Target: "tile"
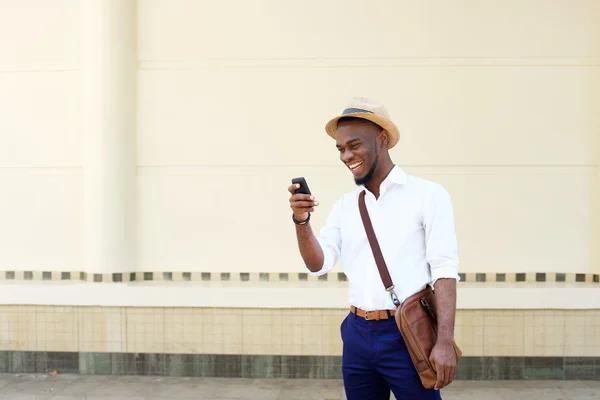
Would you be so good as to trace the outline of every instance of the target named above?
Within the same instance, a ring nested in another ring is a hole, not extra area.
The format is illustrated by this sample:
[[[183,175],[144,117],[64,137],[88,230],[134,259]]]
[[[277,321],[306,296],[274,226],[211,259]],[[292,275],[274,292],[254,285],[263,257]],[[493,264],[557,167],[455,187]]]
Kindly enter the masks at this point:
[[[496,282],[506,282],[506,274],[504,273],[497,273],[496,276]]]
[[[586,280],[586,276],[587,275],[578,273],[576,276],[575,281],[578,282],[585,282]]]
[[[184,272],[182,275],[182,279],[185,281],[191,281],[191,273],[189,272]]]
[[[165,354],[141,353],[136,355],[135,367],[137,374],[142,375],[165,375]]]
[[[456,379],[465,380],[482,380],[484,375],[484,358],[476,356],[463,356],[459,361],[457,365],[456,375]]]
[[[288,356],[284,355],[282,358],[282,378],[309,379],[322,379],[324,375],[324,371],[323,358],[319,356]]]
[[[113,273],[112,276],[112,282],[114,282],[118,283],[123,282],[123,274],[121,273]]]
[[[546,273],[536,273],[535,280],[537,282],[546,282]]]
[[[595,380],[596,378],[595,372],[596,364],[596,357],[565,357],[565,380]]]
[[[134,354],[130,353],[111,353],[111,371],[112,375],[136,375],[135,361]]]
[[[342,379],[342,356],[324,356],[323,359],[323,379]]]
[[[0,373],[9,373],[10,371],[10,358],[11,356],[10,351],[0,351]]]
[[[197,356],[190,354],[167,354],[165,357],[165,375],[168,376],[191,377],[197,377],[201,376],[202,372],[197,366]]]
[[[524,361],[523,379],[534,380],[545,380],[564,379],[565,377],[564,362],[564,357],[526,357]]]
[[[459,277],[461,282],[466,282],[466,274],[464,273],[459,273]]]
[[[34,354],[35,363],[34,372],[37,373],[46,373],[52,371],[56,369],[48,369],[48,355],[46,352],[42,351],[36,351],[38,352],[33,352]]]
[[[526,280],[526,274],[524,273],[517,273],[516,276],[516,282],[525,282]]]
[[[112,375],[112,353],[99,353],[79,352],[79,371],[81,374],[100,375]]]
[[[556,272],[555,277],[556,282],[566,282],[566,274],[564,273],[557,273]]]
[[[36,353],[29,351],[12,351],[10,354],[10,373],[36,373]]]
[[[483,380],[523,380],[524,365],[524,361],[523,357],[484,357],[483,362],[484,366],[483,371]]]
[[[202,354],[202,376],[207,377],[222,377],[237,378],[242,377],[242,355],[237,355],[221,354],[217,355],[211,354]]]
[[[242,358],[242,377],[246,378],[261,379],[266,379],[279,378],[281,375],[281,367],[282,357],[278,355],[244,355]]]
[[[475,281],[478,282],[486,282],[486,274],[484,273],[476,273],[476,277]]]
[[[595,357],[595,380],[600,381],[600,357]]]
[[[56,371],[62,374],[68,373],[72,374],[75,373],[79,373],[79,352],[46,352],[46,371],[39,371],[42,372],[47,372]]]

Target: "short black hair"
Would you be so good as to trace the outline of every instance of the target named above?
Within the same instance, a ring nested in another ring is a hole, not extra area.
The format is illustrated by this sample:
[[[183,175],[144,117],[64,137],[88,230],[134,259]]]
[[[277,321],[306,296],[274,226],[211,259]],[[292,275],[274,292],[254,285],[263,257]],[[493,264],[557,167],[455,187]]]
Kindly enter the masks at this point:
[[[362,123],[369,124],[376,127],[381,130],[383,130],[383,127],[369,120],[363,118],[351,116],[347,117],[342,117],[337,121],[337,125],[338,127],[340,123],[345,122],[357,122]]]

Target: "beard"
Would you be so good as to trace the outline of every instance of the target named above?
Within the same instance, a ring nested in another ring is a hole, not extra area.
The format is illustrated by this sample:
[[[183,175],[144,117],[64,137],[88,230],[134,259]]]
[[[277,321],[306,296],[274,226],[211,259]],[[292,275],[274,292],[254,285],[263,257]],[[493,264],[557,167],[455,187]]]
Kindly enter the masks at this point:
[[[365,176],[361,178],[356,178],[354,179],[356,184],[359,185],[366,185],[373,178],[378,160],[378,155],[377,155],[371,167]]]

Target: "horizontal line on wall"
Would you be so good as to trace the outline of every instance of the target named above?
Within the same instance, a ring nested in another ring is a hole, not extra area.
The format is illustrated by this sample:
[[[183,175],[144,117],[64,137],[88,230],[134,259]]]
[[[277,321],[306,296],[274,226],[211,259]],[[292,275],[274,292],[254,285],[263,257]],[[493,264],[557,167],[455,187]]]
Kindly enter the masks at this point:
[[[262,282],[288,282],[294,284],[301,284],[315,282],[347,282],[347,278],[344,272],[331,272],[318,277],[309,275],[308,271],[302,272],[238,272],[224,271],[220,272],[210,271],[158,271],[98,273],[91,272],[75,271],[4,270],[0,272],[0,282],[5,280],[10,281],[78,281],[98,283],[105,282],[119,283],[141,281],[203,282],[208,283],[214,282],[221,283],[226,282],[233,283],[237,282],[249,285]],[[585,272],[461,272],[459,274],[461,283],[540,283],[544,282],[553,283],[600,283],[600,278],[598,274]]]
[[[165,60],[143,60],[139,62],[139,70],[177,70],[213,68],[340,68],[349,67],[353,68],[370,67],[579,67],[583,66],[588,67],[600,66],[600,57],[552,57],[496,58],[481,58],[477,57],[471,58],[459,57],[461,58],[292,58],[270,59],[214,59],[169,61]]]
[[[539,175],[594,175],[599,173],[599,167],[595,165],[474,165],[424,165],[408,164],[399,166],[407,172],[460,175],[471,175],[475,174],[494,175],[528,174]],[[256,170],[290,168],[301,168],[308,171],[345,168],[339,165],[246,165],[240,164],[238,165],[138,165],[137,170],[139,175],[205,175],[209,174],[238,175],[254,175]],[[23,174],[46,175],[80,174],[84,173],[84,168],[80,166],[0,166],[0,174]]]
[[[3,165],[0,165],[0,174],[41,175],[79,175],[83,173],[83,167],[79,166],[27,166],[19,165],[15,166],[11,165],[7,166]]]
[[[471,175],[475,174],[492,175],[509,175],[513,174],[526,175],[593,175],[598,173],[598,166],[594,165],[574,166],[515,165],[492,165],[488,166],[476,165],[398,165],[407,172],[460,175]],[[290,168],[296,169],[301,168],[307,171],[331,169],[345,168],[338,165],[225,165],[221,166],[215,165],[190,165],[186,166],[166,165],[147,165],[138,167],[138,175],[203,175],[208,174],[239,175],[253,175],[257,169]]]
[[[0,73],[8,73],[51,72],[80,71],[84,66],[80,64],[51,63],[28,63],[26,64],[0,64]]]
[[[401,57],[397,58],[259,58],[255,59],[243,58],[225,58],[194,60],[140,60],[137,67],[141,70],[176,70],[212,68],[340,68],[349,67],[353,68],[368,67],[583,67],[589,67],[600,66],[600,57],[446,57]],[[83,70],[84,65],[73,63],[45,63],[0,64],[0,73],[60,72]]]

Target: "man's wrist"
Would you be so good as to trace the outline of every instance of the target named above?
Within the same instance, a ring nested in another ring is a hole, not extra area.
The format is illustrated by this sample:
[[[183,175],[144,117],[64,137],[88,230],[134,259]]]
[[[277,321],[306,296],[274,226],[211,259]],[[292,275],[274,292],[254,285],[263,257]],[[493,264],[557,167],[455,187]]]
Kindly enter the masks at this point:
[[[438,336],[437,340],[436,341],[437,344],[446,345],[451,345],[454,339],[450,336]]]
[[[308,216],[305,220],[301,221],[297,220],[294,214],[292,214],[292,218],[293,222],[297,225],[307,225],[310,220],[311,216],[310,212],[309,214],[308,212]]]

